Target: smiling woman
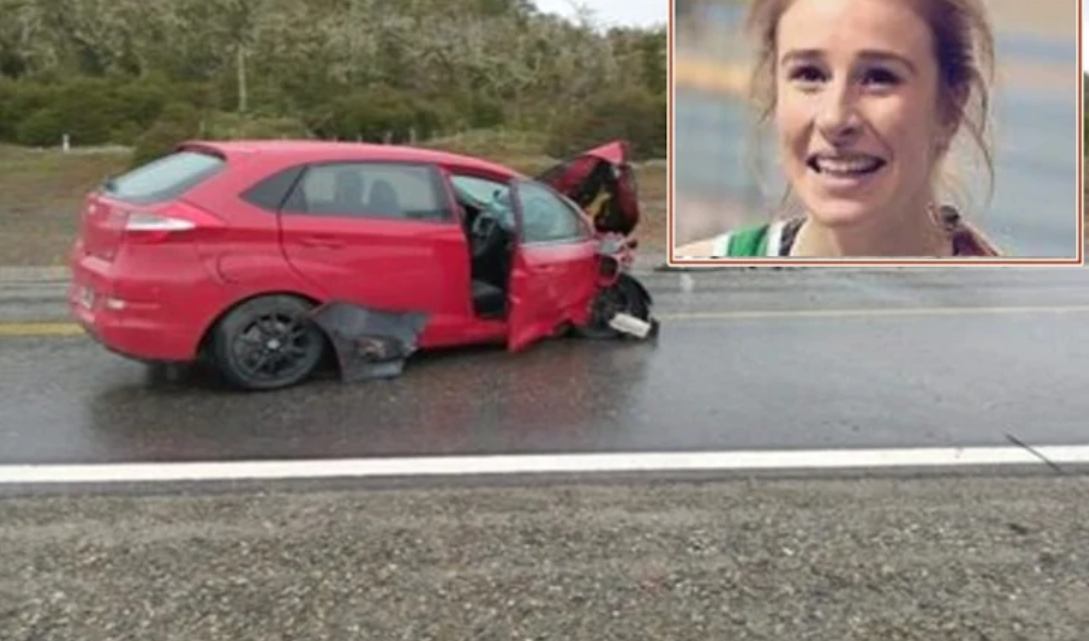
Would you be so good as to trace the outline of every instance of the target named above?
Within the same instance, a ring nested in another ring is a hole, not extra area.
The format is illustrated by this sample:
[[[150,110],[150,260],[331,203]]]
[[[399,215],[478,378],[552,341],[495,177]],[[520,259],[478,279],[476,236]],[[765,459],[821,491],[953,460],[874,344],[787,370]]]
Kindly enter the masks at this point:
[[[978,147],[993,178],[987,123],[994,36],[980,0],[752,0],[748,25],[760,45],[752,82],[753,97],[761,110],[761,122],[772,121],[776,129],[780,159],[788,184],[781,220],[737,230],[711,240],[678,249],[681,256],[922,257],[995,256],[999,252],[977,229],[965,222],[956,208],[941,201],[942,170],[957,135],[967,134]]]

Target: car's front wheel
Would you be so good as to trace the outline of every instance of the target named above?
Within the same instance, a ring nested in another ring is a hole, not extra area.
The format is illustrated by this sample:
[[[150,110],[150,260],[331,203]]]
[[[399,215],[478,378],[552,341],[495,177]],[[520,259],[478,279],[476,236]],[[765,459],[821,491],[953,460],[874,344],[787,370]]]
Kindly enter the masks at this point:
[[[599,292],[592,304],[592,313],[590,322],[585,326],[575,328],[575,334],[583,339],[604,340],[621,338],[623,334],[610,326],[611,319],[618,313],[625,313],[644,321],[650,321],[650,306],[640,287],[629,275],[623,274],[614,285]]]
[[[312,375],[322,361],[326,348],[323,332],[306,316],[313,306],[308,302],[292,296],[266,296],[247,301],[229,312],[213,329],[211,356],[216,368],[230,386],[247,390],[275,390],[299,384]]]

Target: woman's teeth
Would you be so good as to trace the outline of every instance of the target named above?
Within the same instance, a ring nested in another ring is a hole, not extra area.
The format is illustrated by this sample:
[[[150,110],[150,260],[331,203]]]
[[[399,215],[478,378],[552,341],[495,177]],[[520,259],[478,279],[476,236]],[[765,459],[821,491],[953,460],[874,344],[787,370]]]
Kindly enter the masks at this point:
[[[883,165],[884,161],[874,158],[854,159],[850,160],[832,159],[818,159],[811,160],[810,166],[820,173],[841,176],[852,176],[870,173],[877,170]]]

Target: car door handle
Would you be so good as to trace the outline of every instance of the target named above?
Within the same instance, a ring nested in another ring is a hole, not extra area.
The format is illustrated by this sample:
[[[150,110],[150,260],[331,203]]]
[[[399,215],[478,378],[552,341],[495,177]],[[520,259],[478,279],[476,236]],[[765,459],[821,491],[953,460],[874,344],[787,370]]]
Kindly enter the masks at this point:
[[[317,248],[332,249],[339,249],[344,247],[345,243],[343,240],[329,236],[303,236],[300,241],[304,246]]]

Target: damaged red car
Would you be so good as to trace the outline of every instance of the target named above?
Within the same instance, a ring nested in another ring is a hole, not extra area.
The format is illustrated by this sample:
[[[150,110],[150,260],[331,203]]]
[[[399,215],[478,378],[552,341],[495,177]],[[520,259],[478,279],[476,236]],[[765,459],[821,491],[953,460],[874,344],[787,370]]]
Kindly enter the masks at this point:
[[[533,178],[482,158],[411,147],[314,141],[193,141],[178,146],[171,154],[109,180],[87,196],[71,258],[70,314],[107,350],[149,363],[210,362],[229,384],[249,390],[285,388],[305,380],[331,355],[345,379],[396,375],[414,350],[503,342],[512,353],[540,340],[570,331],[586,337],[654,336],[648,291],[626,271],[636,246],[631,236],[640,216],[635,182],[624,141],[616,141],[582,153]]]

